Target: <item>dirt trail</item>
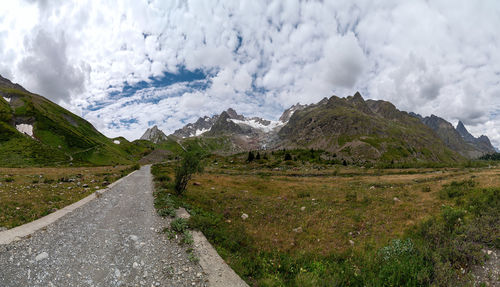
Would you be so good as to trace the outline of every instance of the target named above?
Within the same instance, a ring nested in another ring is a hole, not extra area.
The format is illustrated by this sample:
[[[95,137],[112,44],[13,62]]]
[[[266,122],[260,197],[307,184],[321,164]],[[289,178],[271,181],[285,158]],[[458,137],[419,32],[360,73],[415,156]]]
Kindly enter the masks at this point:
[[[149,166],[144,166],[138,171],[120,182],[96,199],[70,213],[45,229],[36,232],[29,238],[13,242],[6,245],[0,245],[0,286],[206,286],[206,276],[199,265],[189,261],[185,248],[174,243],[170,243],[161,231],[165,225],[165,221],[156,215],[153,205],[151,174]]]

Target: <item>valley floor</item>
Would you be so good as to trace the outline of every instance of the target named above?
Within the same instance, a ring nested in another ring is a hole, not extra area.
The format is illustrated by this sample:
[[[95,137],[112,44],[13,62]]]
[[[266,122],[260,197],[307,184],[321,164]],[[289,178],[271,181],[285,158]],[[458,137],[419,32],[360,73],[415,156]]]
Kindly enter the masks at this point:
[[[207,237],[233,269],[249,283],[261,286],[317,286],[379,284],[376,279],[364,278],[362,273],[368,268],[376,269],[379,262],[367,260],[369,256],[377,257],[384,248],[392,248],[393,239],[411,237],[409,231],[418,229],[424,221],[437,217],[443,212],[461,212],[462,202],[468,202],[468,193],[474,190],[483,190],[497,195],[492,189],[500,187],[500,168],[383,169],[289,163],[283,162],[281,166],[268,166],[264,163],[249,163],[233,158],[217,158],[207,165],[203,174],[196,175],[183,198],[171,196],[193,213],[190,224],[204,232]],[[492,237],[499,236],[498,218],[488,218],[491,229],[478,232],[493,232]],[[421,283],[435,281],[436,274],[430,266],[421,276]],[[173,177],[173,164],[158,165],[158,174],[166,174]],[[172,192],[172,184],[158,182],[159,186],[167,193]],[[498,201],[494,201],[493,210],[498,213]],[[499,278],[492,278],[493,282],[498,282]],[[472,268],[465,263],[464,269]],[[468,216],[461,215],[457,217],[463,219]],[[452,233],[442,236],[456,236]],[[461,194],[455,196],[457,189]],[[458,261],[456,267],[463,263]],[[489,242],[494,245],[500,242]],[[442,272],[453,272],[447,269]]]

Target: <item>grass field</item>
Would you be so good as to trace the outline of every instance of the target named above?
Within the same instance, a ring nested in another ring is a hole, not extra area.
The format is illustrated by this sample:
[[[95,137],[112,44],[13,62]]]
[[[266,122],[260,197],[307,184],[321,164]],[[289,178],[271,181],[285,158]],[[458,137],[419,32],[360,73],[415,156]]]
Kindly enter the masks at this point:
[[[464,232],[448,226],[449,214],[460,214],[452,218],[472,222],[478,218],[460,213],[470,207],[469,193],[485,197],[499,195],[495,187],[500,187],[500,168],[381,169],[309,163],[285,162],[270,165],[267,161],[246,164],[244,156],[227,158],[211,157],[207,162],[204,173],[194,177],[183,199],[170,194],[172,187],[167,178],[173,177],[173,163],[154,167],[156,177],[163,175],[162,182],[157,182],[157,201],[160,209],[165,205],[185,205],[193,215],[190,225],[202,230],[226,261],[250,284],[260,286],[325,286],[346,285],[391,286],[405,285],[414,286],[440,283],[467,282],[467,275],[454,274],[456,268],[469,268],[471,263],[482,260],[475,242],[500,247],[498,218],[490,218],[481,224],[494,225],[481,240],[459,237]],[[456,238],[472,246],[467,260],[456,260],[446,254],[452,247],[441,244],[429,246],[424,239],[430,231],[437,232],[436,238]],[[393,266],[406,266],[401,259],[386,271],[380,261],[381,251],[405,247],[404,242],[415,247],[415,254],[407,258],[409,269],[402,271]],[[498,213],[498,199],[490,207]],[[411,242],[393,240],[410,238]],[[451,266],[437,266],[451,262]],[[436,261],[431,256],[442,258]]]
[[[103,188],[124,175],[130,172],[132,168],[125,166],[117,166],[115,167],[89,167],[67,168],[0,168],[0,227],[11,228],[34,220],[46,215],[83,198],[99,189]]]

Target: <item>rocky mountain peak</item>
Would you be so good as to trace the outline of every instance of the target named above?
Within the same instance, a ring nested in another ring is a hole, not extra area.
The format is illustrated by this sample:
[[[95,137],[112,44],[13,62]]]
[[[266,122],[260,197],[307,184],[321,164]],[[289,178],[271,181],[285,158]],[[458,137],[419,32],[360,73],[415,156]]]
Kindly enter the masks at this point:
[[[465,127],[463,123],[464,122],[459,121],[456,128],[457,132],[463,137],[465,141],[469,142],[474,141],[474,136],[471,135]]]
[[[293,105],[289,108],[285,110],[279,119],[280,122],[284,123],[288,122],[291,117],[296,111],[304,109],[308,105],[301,105],[300,103],[296,103],[298,104]]]
[[[161,131],[156,125],[151,128],[148,128],[144,134],[142,135],[140,139],[144,140],[148,140],[155,143],[158,143],[167,139],[167,137],[163,131]]]
[[[483,135],[477,138],[470,134],[464,125],[463,122],[459,121],[456,128],[457,131],[463,139],[466,142],[482,152],[483,153],[492,153],[496,152],[495,148],[492,145],[488,137]]]
[[[234,109],[230,108],[225,111],[222,113],[226,113],[229,117],[231,119],[244,120],[244,116],[243,115],[239,115]]]

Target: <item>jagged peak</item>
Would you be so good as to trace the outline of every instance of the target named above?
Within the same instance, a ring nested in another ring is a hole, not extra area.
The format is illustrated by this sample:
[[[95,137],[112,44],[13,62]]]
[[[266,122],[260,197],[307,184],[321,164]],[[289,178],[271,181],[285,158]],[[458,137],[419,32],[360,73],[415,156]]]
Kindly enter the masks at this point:
[[[354,95],[353,98],[359,100],[363,100],[364,102],[364,100],[360,93],[359,92],[358,90]]]

